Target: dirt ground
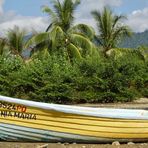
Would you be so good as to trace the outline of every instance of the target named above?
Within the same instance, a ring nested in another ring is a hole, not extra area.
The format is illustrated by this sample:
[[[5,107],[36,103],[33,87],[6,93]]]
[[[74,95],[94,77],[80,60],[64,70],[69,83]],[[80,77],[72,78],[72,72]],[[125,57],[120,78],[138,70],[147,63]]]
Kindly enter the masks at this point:
[[[0,148],[148,148],[148,143],[144,143],[134,144],[135,143],[129,144],[113,145],[111,144],[53,144],[49,143],[51,144],[47,143],[0,143]]]
[[[0,142],[0,148],[148,148],[148,140],[147,143],[134,143],[130,142],[126,144],[120,144],[119,142],[115,142],[111,144],[79,144],[73,143],[75,144],[61,143],[54,143],[56,144],[48,143],[24,143],[6,142]],[[80,104],[80,106],[88,106],[97,107],[120,108],[130,108],[134,109],[137,108],[144,109],[148,109],[148,98],[142,98],[130,103],[125,103],[101,104]]]

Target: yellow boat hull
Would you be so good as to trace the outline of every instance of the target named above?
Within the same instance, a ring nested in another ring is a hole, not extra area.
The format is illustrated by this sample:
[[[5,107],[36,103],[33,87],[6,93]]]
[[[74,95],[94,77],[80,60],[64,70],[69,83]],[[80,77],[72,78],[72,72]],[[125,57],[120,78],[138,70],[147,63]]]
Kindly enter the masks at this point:
[[[87,115],[83,115],[75,113],[70,113],[56,110],[52,109],[45,109],[31,106],[27,106],[22,104],[6,102],[1,100],[0,105],[0,137],[2,140],[13,141],[11,140],[22,141],[38,141],[61,142],[91,142],[95,143],[104,142],[109,142],[117,140],[125,142],[126,141],[144,141],[148,139],[148,119],[126,119],[122,118],[100,117]],[[86,112],[88,109],[86,107]]]

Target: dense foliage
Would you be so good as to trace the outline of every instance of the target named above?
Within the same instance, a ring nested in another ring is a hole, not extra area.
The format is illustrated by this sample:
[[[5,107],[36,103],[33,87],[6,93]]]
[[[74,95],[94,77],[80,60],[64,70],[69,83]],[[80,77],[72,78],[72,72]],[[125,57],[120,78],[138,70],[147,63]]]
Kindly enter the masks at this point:
[[[89,57],[84,59],[79,62],[75,61],[71,63],[64,57],[55,55],[49,56],[45,58],[35,58],[30,61],[25,63],[19,58],[6,58],[0,57],[0,94],[3,95],[21,98],[32,100],[45,102],[64,103],[83,103],[87,102],[91,103],[104,102],[116,102],[131,101],[136,98],[144,96],[144,97],[148,97],[148,63],[143,60],[134,52],[127,52],[115,58],[115,56],[111,56],[109,60],[98,55],[94,57]]]

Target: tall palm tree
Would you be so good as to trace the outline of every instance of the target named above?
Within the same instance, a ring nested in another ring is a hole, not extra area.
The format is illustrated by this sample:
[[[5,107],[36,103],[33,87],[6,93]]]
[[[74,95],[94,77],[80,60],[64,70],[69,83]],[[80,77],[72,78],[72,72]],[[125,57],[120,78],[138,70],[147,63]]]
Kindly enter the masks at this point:
[[[25,38],[26,32],[25,30],[21,30],[18,26],[16,26],[12,29],[9,29],[7,33],[6,39],[6,43],[9,48],[11,52],[12,53],[19,56],[23,58],[22,52],[23,52],[26,40],[25,42]]]
[[[99,34],[96,38],[100,45],[103,47],[104,55],[107,56],[106,53],[112,48],[116,47],[117,44],[120,39],[124,36],[129,36],[131,35],[131,31],[128,26],[122,24],[121,21],[125,19],[126,19],[126,17],[122,15],[114,15],[111,9],[105,6],[103,12],[93,11],[92,10],[92,14],[97,23],[97,27],[99,32]]]
[[[52,26],[57,26],[61,27],[64,32],[68,32],[66,31],[71,27],[74,20],[74,16],[73,15],[75,10],[80,3],[80,0],[74,0],[76,1],[70,0],[64,0],[61,4],[59,0],[54,0],[52,1],[53,5],[54,10],[53,8],[53,10],[48,7],[49,6],[44,6],[42,10],[44,11],[42,12],[46,12],[51,18],[51,22],[53,22],[47,27],[46,31],[49,31]]]
[[[76,1],[70,0],[63,0],[65,1],[61,2],[58,0],[54,0],[53,3],[53,10],[46,6],[43,7],[43,11],[47,13],[51,17],[52,23],[47,27],[46,32],[42,33],[39,34],[35,36],[28,42],[27,46],[33,45],[37,46],[33,46],[38,50],[39,49],[44,49],[48,48],[49,50],[54,52],[57,50],[65,49],[66,52],[69,57],[73,57],[82,58],[82,54],[84,55],[92,53],[93,47],[93,45],[91,41],[93,39],[94,33],[94,29],[84,24],[79,24],[75,26],[73,26],[74,17],[73,15],[75,10],[80,3],[80,0],[74,0]],[[64,52],[62,51],[57,51],[60,52]]]

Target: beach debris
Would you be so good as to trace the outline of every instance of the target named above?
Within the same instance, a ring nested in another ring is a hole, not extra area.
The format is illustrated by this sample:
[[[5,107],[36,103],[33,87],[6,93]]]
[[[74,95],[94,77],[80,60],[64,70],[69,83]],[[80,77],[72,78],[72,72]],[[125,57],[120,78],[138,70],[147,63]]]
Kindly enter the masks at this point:
[[[111,145],[118,146],[120,145],[119,141],[115,141],[111,143],[113,144]]]

